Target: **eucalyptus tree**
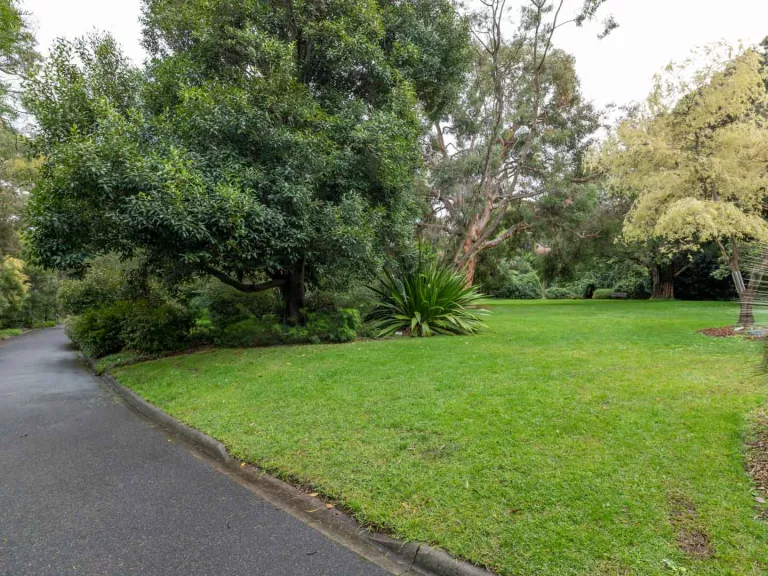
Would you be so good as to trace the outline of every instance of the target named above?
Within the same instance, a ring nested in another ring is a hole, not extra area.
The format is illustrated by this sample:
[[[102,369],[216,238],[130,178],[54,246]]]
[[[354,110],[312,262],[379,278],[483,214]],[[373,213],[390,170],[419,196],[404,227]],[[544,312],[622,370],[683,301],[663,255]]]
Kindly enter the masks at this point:
[[[567,8],[565,0],[528,0],[523,7],[517,29],[510,37],[505,34],[509,9],[506,0],[481,0],[484,9],[476,15],[473,25],[475,57],[467,86],[449,118],[434,123],[428,158],[428,196],[432,215],[421,225],[441,239],[455,268],[465,273],[468,283],[472,283],[478,255],[483,251],[497,246],[530,227],[531,223],[523,219],[509,222],[511,211],[521,203],[576,184],[584,176],[581,172],[582,156],[599,124],[599,115],[581,93],[572,56],[554,47],[555,31],[568,24],[581,25],[593,19],[604,0],[587,0],[572,18],[565,17]],[[604,35],[617,25],[609,18],[605,23]]]
[[[141,256],[148,268],[176,280],[208,274],[244,292],[279,289],[284,297],[286,320],[298,322],[307,279],[340,278],[371,273],[388,257],[409,247],[415,216],[414,175],[421,163],[419,143],[424,119],[441,117],[461,85],[468,52],[468,27],[449,0],[144,0],[144,45],[150,57],[144,69],[133,68],[109,36],[99,36],[73,43],[60,41],[27,88],[26,104],[40,125],[35,145],[46,160],[31,206],[31,244],[37,260],[59,268],[76,268],[93,255],[111,251],[126,257]]]

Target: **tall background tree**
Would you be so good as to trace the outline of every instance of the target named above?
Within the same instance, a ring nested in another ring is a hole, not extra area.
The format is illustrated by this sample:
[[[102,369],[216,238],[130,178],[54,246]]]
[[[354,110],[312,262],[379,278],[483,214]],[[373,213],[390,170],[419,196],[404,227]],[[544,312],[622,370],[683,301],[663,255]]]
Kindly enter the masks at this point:
[[[434,123],[429,157],[428,200],[432,213],[422,225],[424,229],[440,235],[454,267],[466,273],[468,284],[473,281],[477,258],[483,251],[494,248],[530,227],[531,223],[522,219],[510,222],[510,212],[526,201],[540,198],[551,192],[569,188],[581,178],[581,157],[598,125],[598,115],[581,94],[572,57],[553,46],[556,30],[567,24],[579,25],[594,18],[603,1],[586,1],[572,18],[565,11],[574,9],[563,1],[530,0],[523,6],[518,27],[512,35],[507,35],[509,5],[505,0],[481,0],[483,8],[475,17],[473,26],[475,57],[469,81],[459,102],[448,117]],[[616,26],[613,20],[608,18],[604,34]]]
[[[416,209],[412,178],[420,164],[419,141],[423,118],[440,118],[461,86],[468,45],[468,27],[449,0],[295,2],[238,0],[146,0],[144,8],[144,44],[151,57],[145,71],[132,67],[109,36],[58,44],[27,88],[25,104],[38,120],[36,150],[46,158],[31,206],[30,244],[38,261],[64,270],[79,267],[92,255],[107,252],[143,259],[145,267],[177,281],[208,274],[242,291],[281,290],[287,321],[298,322],[306,282],[364,276],[377,269],[385,259],[409,249]]]

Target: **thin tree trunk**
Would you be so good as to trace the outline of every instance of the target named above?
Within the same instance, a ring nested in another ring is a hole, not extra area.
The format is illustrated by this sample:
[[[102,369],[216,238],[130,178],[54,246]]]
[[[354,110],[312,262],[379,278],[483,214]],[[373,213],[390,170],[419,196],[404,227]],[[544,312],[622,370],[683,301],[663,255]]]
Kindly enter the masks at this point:
[[[738,324],[742,326],[752,326],[755,322],[753,308],[753,298],[745,292],[740,299],[740,311]]]
[[[281,295],[283,299],[284,307],[284,323],[291,325],[299,325],[302,321],[302,309],[304,308],[305,292],[305,263],[302,259],[289,271],[285,277],[285,282],[280,288]]]
[[[753,325],[755,323],[754,312],[754,302],[766,271],[768,268],[768,248],[766,248],[760,262],[756,268],[751,271],[748,284],[746,286],[739,268],[737,259],[735,260],[731,270],[740,300],[740,313],[738,323],[743,326]]]
[[[651,268],[651,274],[653,282],[652,299],[674,299],[674,281],[675,275],[671,264],[667,265],[654,264]]]

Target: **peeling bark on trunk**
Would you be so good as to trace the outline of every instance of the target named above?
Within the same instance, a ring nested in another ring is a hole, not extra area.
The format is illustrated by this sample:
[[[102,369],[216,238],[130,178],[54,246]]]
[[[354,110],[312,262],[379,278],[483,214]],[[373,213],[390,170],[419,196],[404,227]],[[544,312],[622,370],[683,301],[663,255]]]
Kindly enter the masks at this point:
[[[476,269],[477,261],[477,256],[472,256],[466,264],[463,269],[466,279],[466,287],[470,287],[473,286]]]

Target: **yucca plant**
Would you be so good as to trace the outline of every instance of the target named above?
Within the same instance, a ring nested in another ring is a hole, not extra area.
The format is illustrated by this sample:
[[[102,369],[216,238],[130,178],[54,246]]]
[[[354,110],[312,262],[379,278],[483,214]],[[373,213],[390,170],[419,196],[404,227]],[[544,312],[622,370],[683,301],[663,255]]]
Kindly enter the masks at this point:
[[[396,276],[386,271],[376,285],[370,287],[378,297],[379,301],[366,318],[381,337],[391,336],[399,332],[412,336],[431,336],[435,334],[473,334],[485,326],[479,317],[486,311],[470,308],[476,305],[482,296],[475,287],[466,287],[466,277],[433,263],[428,267]]]

